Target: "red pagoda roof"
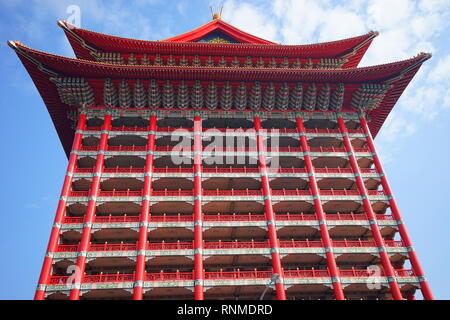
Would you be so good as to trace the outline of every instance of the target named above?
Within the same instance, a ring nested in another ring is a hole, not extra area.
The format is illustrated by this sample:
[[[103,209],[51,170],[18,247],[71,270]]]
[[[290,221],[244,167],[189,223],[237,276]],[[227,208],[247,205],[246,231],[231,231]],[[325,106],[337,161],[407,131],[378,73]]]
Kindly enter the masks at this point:
[[[397,62],[368,67],[349,69],[331,69],[327,70],[317,69],[280,69],[258,68],[236,68],[228,67],[220,68],[216,67],[172,66],[121,65],[70,58],[44,52],[30,48],[18,42],[14,42],[14,47],[20,56],[24,56],[59,74],[74,77],[78,76],[87,77],[105,77],[138,78],[147,79],[153,77],[158,79],[187,80],[192,79],[234,81],[292,81],[347,82],[351,83],[360,82],[371,82],[387,80],[401,73],[405,70],[429,58],[429,54],[421,54],[413,58]]]
[[[347,68],[357,67],[372,41],[379,33],[372,31],[364,35],[337,41],[304,45],[281,45],[256,37],[238,29],[219,19],[215,19],[200,27],[184,34],[161,41],[151,41],[132,39],[108,35],[76,27],[64,21],[58,21],[58,25],[62,27],[77,57],[81,59],[94,60],[94,55],[100,53],[169,54],[232,56],[249,56],[272,57],[301,58],[341,58],[347,60],[342,67]],[[237,43],[219,43],[197,42],[207,35],[218,31],[234,39]]]
[[[110,78],[117,83],[123,79],[130,82],[140,79],[144,82],[150,79],[178,81],[182,80],[191,81],[214,81],[218,83],[227,81],[244,82],[260,82],[296,83],[301,82],[306,84],[316,83],[321,87],[325,82],[334,88],[339,84],[345,85],[345,95],[343,111],[355,111],[350,108],[351,97],[355,91],[361,84],[374,83],[389,83],[390,87],[377,109],[366,111],[370,118],[370,128],[373,135],[377,134],[387,116],[402,93],[423,62],[432,56],[428,54],[421,54],[411,59],[393,63],[362,68],[322,70],[318,69],[268,69],[246,68],[214,68],[185,66],[187,67],[118,65],[68,58],[43,52],[29,48],[18,42],[8,42],[16,52],[32,78],[46,105],[65,150],[69,154],[74,132],[70,127],[70,121],[67,117],[67,112],[75,108],[62,102],[55,84],[49,79],[57,77],[83,78],[93,89],[95,104],[103,104],[103,87],[105,78]]]

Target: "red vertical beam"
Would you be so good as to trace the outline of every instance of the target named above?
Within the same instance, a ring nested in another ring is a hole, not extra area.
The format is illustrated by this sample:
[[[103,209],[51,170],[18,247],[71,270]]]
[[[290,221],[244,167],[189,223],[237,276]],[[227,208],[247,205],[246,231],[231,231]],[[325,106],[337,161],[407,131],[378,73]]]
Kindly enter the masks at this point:
[[[94,221],[96,209],[96,200],[99,192],[100,182],[104,164],[104,156],[106,149],[107,151],[108,136],[111,125],[111,116],[108,112],[104,117],[104,122],[102,128],[102,132],[100,140],[99,147],[90,190],[87,210],[84,220],[84,224],[81,241],[78,250],[78,256],[76,264],[76,272],[78,272],[79,276],[75,278],[70,294],[70,300],[79,300],[81,283],[83,282],[84,275],[86,264],[86,256],[89,246],[91,235],[92,225]]]
[[[44,260],[39,279],[37,288],[34,299],[37,300],[41,300],[45,299],[45,288],[48,283],[52,267],[52,253],[56,251],[59,239],[61,225],[63,221],[66,208],[66,201],[70,191],[72,183],[72,179],[76,165],[76,162],[78,158],[77,152],[80,148],[82,140],[83,131],[86,125],[86,115],[82,112],[79,116],[77,127],[72,146],[72,151],[70,155],[66,173],[56,212],[55,217]]]
[[[406,226],[403,221],[401,213],[393,196],[392,191],[385,172],[377,153],[373,139],[366,120],[363,115],[360,119],[360,125],[366,137],[367,146],[371,152],[377,172],[380,176],[383,189],[386,195],[390,197],[389,202],[393,217],[394,217],[397,222],[400,235],[404,244],[407,248],[412,268],[415,274],[419,279],[423,297],[427,300],[434,300],[433,296],[416,253],[412,245],[411,239],[408,233]]]
[[[283,279],[284,277],[279,251],[279,245],[274,214],[271,199],[271,191],[268,177],[266,160],[265,156],[266,148],[265,149],[261,128],[261,121],[259,116],[254,116],[254,126],[256,133],[256,140],[257,144],[259,165],[264,201],[264,205],[271,251],[271,256],[272,266],[274,274],[278,274],[279,276],[275,284],[277,300],[286,300],[286,297]]]
[[[194,119],[194,300],[204,300],[204,289],[203,285],[204,279],[203,254],[203,232],[202,197],[202,123],[201,117],[195,114]]]
[[[150,122],[148,139],[146,160],[144,182],[143,196],[140,220],[139,238],[137,248],[137,259],[134,284],[133,300],[143,300],[143,284],[145,271],[146,259],[145,253],[148,236],[148,225],[150,213],[150,203],[152,187],[152,178],[154,158],[154,152],[156,129],[156,115],[152,114],[149,120]]]
[[[386,247],[377,222],[376,217],[369,199],[368,193],[362,177],[360,168],[357,162],[352,144],[348,135],[348,130],[342,117],[338,116],[338,125],[344,140],[345,149],[346,149],[352,170],[355,176],[357,187],[362,198],[364,208],[370,224],[371,231],[377,246],[384,271],[387,277],[393,299],[398,300],[403,300],[402,295],[394,274],[394,270],[386,250]]]
[[[310,150],[305,133],[303,121],[301,117],[297,117],[296,121],[298,133],[300,134],[300,142],[304,155],[305,165],[308,172],[309,182],[312,195],[313,195],[315,211],[318,219],[322,241],[325,249],[327,265],[332,279],[333,289],[336,300],[344,300],[345,298],[340,280],[339,271],[335,259],[333,251],[331,238],[329,232],[326,221],[326,216],[324,212],[320,197],[320,194],[315,175],[315,172],[312,160],[309,154]]]

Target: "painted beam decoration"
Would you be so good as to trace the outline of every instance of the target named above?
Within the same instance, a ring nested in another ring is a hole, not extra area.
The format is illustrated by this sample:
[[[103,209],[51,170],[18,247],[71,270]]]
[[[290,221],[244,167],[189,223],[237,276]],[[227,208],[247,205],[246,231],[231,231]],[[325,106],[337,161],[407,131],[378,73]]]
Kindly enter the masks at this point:
[[[120,79],[116,86],[109,77],[103,81],[103,104],[111,108],[118,107],[125,109],[141,109],[145,108],[156,109],[170,109],[174,108],[185,109],[189,108],[198,109],[206,108],[210,110],[231,110],[234,102],[235,110],[270,110],[319,111],[341,111],[346,87],[342,83],[332,86],[328,83],[320,84],[286,83],[272,83],[250,82],[233,83],[227,82],[217,85],[215,81],[207,82],[202,82],[198,80],[194,82],[184,81],[172,81],[158,82],[156,78],[148,81]],[[102,104],[102,101],[95,101],[92,87],[82,78],[51,78],[57,88],[61,101],[66,104],[78,107]],[[369,111],[379,106],[391,86],[387,84],[362,84],[352,93],[351,106],[355,111],[363,112]]]
[[[55,84],[60,98],[63,103],[74,106],[79,107],[86,107],[94,105],[95,101],[92,87],[82,78],[64,78],[49,78]]]

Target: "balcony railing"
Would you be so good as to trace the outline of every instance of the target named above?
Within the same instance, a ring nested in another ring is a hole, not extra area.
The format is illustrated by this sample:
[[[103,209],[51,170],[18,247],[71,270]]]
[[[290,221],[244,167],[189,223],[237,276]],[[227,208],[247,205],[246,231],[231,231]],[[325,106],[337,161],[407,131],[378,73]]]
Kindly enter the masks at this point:
[[[203,242],[203,248],[216,250],[223,249],[253,249],[262,248],[269,249],[270,245],[269,241],[255,241],[229,241]],[[195,247],[193,242],[164,242],[152,243],[148,242],[146,246],[146,250],[191,250]],[[137,243],[121,243],[117,244],[113,243],[106,243],[102,244],[90,244],[88,251],[102,251],[106,252],[111,251],[133,251],[137,250]],[[278,244],[280,248],[322,248],[323,244],[322,241],[312,240],[280,240]],[[332,240],[332,247],[347,248],[368,248],[377,246],[374,240]],[[77,252],[78,249],[78,245],[59,245],[56,252]],[[403,247],[403,241],[387,240],[385,242],[386,247]]]
[[[311,191],[309,190],[300,190],[298,189],[294,190],[290,190],[282,189],[280,190],[270,190],[273,192],[271,192],[273,196],[309,196],[311,195]]]
[[[330,190],[320,190],[320,194],[326,196],[359,196],[360,194],[358,190],[348,190],[346,189],[342,190],[338,190],[332,189]],[[385,195],[384,191],[380,190],[367,190],[369,196],[383,196]]]
[[[381,268],[376,270],[372,269],[361,270],[355,269],[351,268],[353,269],[347,270],[339,270],[340,276],[343,277],[365,277],[384,276],[385,274],[383,270]],[[394,272],[395,276],[400,277],[411,277],[415,276],[415,274],[413,270],[403,269],[394,269]]]
[[[310,150],[312,152],[346,152],[346,149],[342,147],[311,147]],[[371,151],[367,148],[354,148],[354,152],[361,153],[369,152]]]
[[[117,244],[112,244],[107,243],[103,244],[90,244],[89,249],[89,251],[132,251],[137,250],[137,245],[136,243],[128,244],[121,243]]]
[[[345,148],[333,147],[310,147],[310,151],[313,152],[346,152],[346,150]]]
[[[103,197],[138,197],[142,196],[142,190],[136,191],[129,190],[125,191],[120,191],[114,190],[112,191],[100,191],[98,192],[98,196]],[[71,197],[88,197],[89,195],[89,191],[71,191],[70,194]]]
[[[133,151],[131,152],[138,151],[145,151],[147,150],[147,146],[107,146],[106,150],[109,151]],[[81,146],[80,149],[82,151],[95,151],[99,150],[99,146]]]
[[[102,127],[100,126],[86,126],[85,129],[87,131],[101,131]]]
[[[193,130],[193,128],[177,127],[158,127],[157,130],[159,132],[172,132],[180,130],[181,131],[187,131],[192,132]]]
[[[259,150],[255,147],[213,147],[209,148],[204,148],[203,152],[256,152]],[[173,151],[178,152],[193,151],[193,146],[157,146],[154,151],[161,152],[171,152]],[[129,151],[134,152],[147,150],[147,146],[107,146],[107,151]],[[325,152],[329,153],[332,152],[346,152],[346,149],[342,147],[310,147],[310,152]],[[302,152],[302,148],[298,147],[267,147],[266,150],[268,152]],[[81,146],[80,149],[82,151],[95,151],[99,150],[99,146]],[[369,152],[369,148],[354,148],[354,152]]]
[[[184,168],[182,167],[178,167],[172,168],[166,167],[164,168],[153,168],[153,172],[156,173],[193,173],[194,169],[193,167]],[[203,169],[203,172],[205,172],[205,169]]]
[[[71,197],[88,197],[89,195],[89,191],[71,191],[70,194]]]
[[[233,190],[235,189],[227,190],[223,190],[219,189],[213,190],[207,190],[203,189],[202,194],[205,196],[219,196],[217,197],[224,196],[262,196],[262,191],[261,189],[255,190],[247,190],[249,189],[241,190]]]
[[[138,197],[142,196],[142,192],[141,190],[135,191],[130,190],[124,191],[120,191],[114,190],[112,191],[99,191],[99,194],[97,194],[101,197]]]
[[[83,283],[95,283],[114,282],[129,282],[134,280],[134,275],[132,274],[122,274],[116,273],[118,274],[110,274],[90,275],[85,275]]]
[[[233,271],[229,272],[225,271],[209,272],[205,272],[205,280],[209,280],[222,279],[224,280],[229,279],[258,279],[271,278],[272,274],[273,274],[272,271],[259,271],[255,270],[253,271]]]
[[[78,167],[74,169],[75,173],[91,173],[95,170],[94,169],[93,167],[89,168],[78,168]]]
[[[330,276],[328,270],[317,270],[314,269],[310,270],[285,270],[283,271],[284,277],[289,278],[317,278],[328,277]]]
[[[99,146],[81,146],[79,147],[80,151],[97,151],[99,148]]]
[[[267,147],[266,150],[268,152],[301,152],[303,151],[302,148],[298,147]]]
[[[368,218],[366,214],[358,214],[350,213],[348,214],[328,214],[326,215],[326,219],[332,221],[347,221],[364,220],[368,220]],[[378,220],[393,220],[393,218],[391,215],[381,214],[376,214],[377,221]]]
[[[114,216],[110,215],[108,216],[95,216],[94,221],[94,223],[124,223],[139,222],[140,220],[140,216],[130,216],[126,215]],[[83,223],[84,221],[84,217],[64,217],[63,223]]]
[[[314,169],[316,173],[320,173],[335,174],[352,173],[353,173],[352,169],[350,168],[316,168]]]
[[[214,168],[204,168],[202,169],[203,173],[249,173],[259,173],[259,168],[246,168],[248,167],[238,168],[229,167],[227,168],[220,168],[216,167]]]
[[[189,196],[193,196],[193,190],[170,190],[164,189],[166,190],[153,190],[152,192],[152,196],[159,197],[176,197]]]
[[[262,271],[255,270],[251,271],[226,271],[204,272],[204,280],[224,280],[269,279],[273,276],[273,271]],[[84,275],[83,283],[111,283],[130,282],[134,281],[134,274],[110,274],[88,275]],[[146,273],[144,276],[144,281],[192,281],[194,278],[194,272],[181,272],[169,273],[161,272],[159,273]],[[283,270],[283,274],[285,278],[330,278],[329,270],[319,270],[311,269],[309,270]],[[345,270],[340,269],[339,272],[341,277],[361,277],[366,278],[376,276],[384,276],[383,270],[376,271],[372,270],[361,270],[357,269]],[[65,284],[69,280],[70,276],[51,276],[48,283],[52,285],[61,284]],[[393,271],[397,277],[412,277],[416,275],[412,270],[400,269]]]
[[[126,223],[139,222],[140,220],[140,216],[130,216],[126,215],[120,216],[114,216],[111,215],[107,216],[95,216],[94,221],[94,223]]]
[[[305,129],[306,134],[307,133],[320,134],[339,134],[340,132],[340,130],[338,129],[326,129],[328,128],[323,129],[319,129],[315,128],[316,129]]]
[[[160,222],[164,223],[183,222],[193,222],[193,215],[183,215],[177,214],[179,215],[166,215],[156,216],[152,216],[149,218],[150,222]]]
[[[147,150],[147,146],[108,146],[107,149],[109,151],[133,151],[131,152],[138,151],[145,151]]]
[[[193,242],[183,242],[185,243],[180,242],[170,243],[163,242],[161,243],[147,243],[146,249],[149,250],[189,250],[193,249]]]
[[[328,128],[320,129],[305,129],[305,133],[320,134],[339,134],[341,130],[337,129],[326,129]],[[120,127],[111,127],[109,131],[146,131],[150,130],[149,127],[130,127],[122,126]],[[181,130],[192,132],[194,128],[178,127],[158,127],[157,130],[159,132],[171,132]],[[282,128],[280,129],[263,129],[269,133],[273,132],[286,133],[298,133],[297,129]],[[250,129],[244,128],[217,128],[203,128],[202,131],[215,130],[225,132],[229,130],[234,130],[232,131],[241,130],[245,131]],[[100,126],[85,127],[85,131],[101,131],[102,127]],[[352,134],[359,133],[363,133],[363,129],[348,129],[348,132]]]
[[[259,173],[260,169],[247,167],[238,168],[234,167],[222,168],[217,167],[213,168],[202,168],[203,173],[215,173],[219,174],[226,173]],[[164,168],[153,167],[153,173],[193,173],[193,167],[162,167]],[[117,167],[113,168],[103,168],[103,173],[144,173],[146,168],[132,167],[124,168]],[[353,173],[352,168],[315,168],[315,173],[340,174],[349,174]],[[293,167],[289,168],[267,168],[268,172],[279,173],[305,173],[307,172],[306,168],[296,168]],[[74,173],[92,173],[95,168],[76,168]],[[376,169],[370,168],[360,168],[362,173],[377,173]]]
[[[246,215],[242,214],[235,215],[237,214],[220,214],[214,215],[208,214],[210,215],[204,215],[203,218],[204,221],[224,222],[231,221],[266,221],[266,219],[265,215],[260,215],[250,214]]]
[[[193,272],[186,272],[166,273],[161,272],[159,273],[146,273],[144,276],[144,281],[180,281],[193,280]]]
[[[269,248],[270,246],[269,242],[267,241],[254,241],[240,242],[236,241],[226,242],[220,241],[218,242],[204,242],[204,249],[246,249],[265,248]]]
[[[332,134],[339,134],[341,130],[337,129],[326,129],[328,128],[320,129],[305,129],[306,134],[307,133]],[[150,127],[131,127],[122,126],[118,127],[111,127],[110,131],[148,131]],[[185,127],[158,127],[157,130],[159,132],[171,132],[179,130],[193,131],[193,128]],[[293,133],[298,133],[297,129],[282,128],[280,129],[262,129],[268,132]],[[213,130],[217,130],[223,132],[230,130],[236,131],[237,130],[241,130],[245,131],[250,129],[244,128],[203,128],[203,131]],[[103,128],[100,126],[85,127],[85,131],[99,131]],[[363,133],[363,129],[348,129],[348,133]]]
[[[106,173],[143,173],[145,172],[145,168],[133,167],[125,168],[121,168],[118,167],[114,168],[103,168],[103,172]]]
[[[219,214],[205,214],[203,217],[203,221],[210,222],[228,222],[235,221],[239,222],[262,221],[266,221],[266,217],[262,214]],[[127,216],[129,215],[111,216],[97,216],[93,219],[95,223],[125,223],[140,222],[140,216]],[[193,222],[193,215],[169,215],[151,216],[149,219],[150,222],[166,223],[189,222]],[[367,221],[368,219],[365,214],[358,214],[351,213],[347,214],[327,214],[326,219],[330,221]],[[314,214],[291,214],[276,214],[276,221],[312,221],[317,220],[317,216]],[[62,223],[84,223],[84,217],[65,217]],[[394,219],[391,215],[383,214],[377,214],[376,219],[384,221],[389,220],[389,221]]]
[[[119,127],[111,127],[110,131],[129,132],[142,132],[149,131],[149,127],[130,127],[123,126]]]

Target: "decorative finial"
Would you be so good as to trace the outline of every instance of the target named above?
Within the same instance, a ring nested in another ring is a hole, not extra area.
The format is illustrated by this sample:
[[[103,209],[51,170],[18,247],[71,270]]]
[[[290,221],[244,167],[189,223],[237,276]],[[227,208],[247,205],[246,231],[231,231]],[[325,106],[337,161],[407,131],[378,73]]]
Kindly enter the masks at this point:
[[[214,20],[221,19],[223,8],[223,1],[221,7],[221,8],[219,13],[215,12],[214,14],[213,9],[211,4],[210,9],[212,15],[212,19]]]

